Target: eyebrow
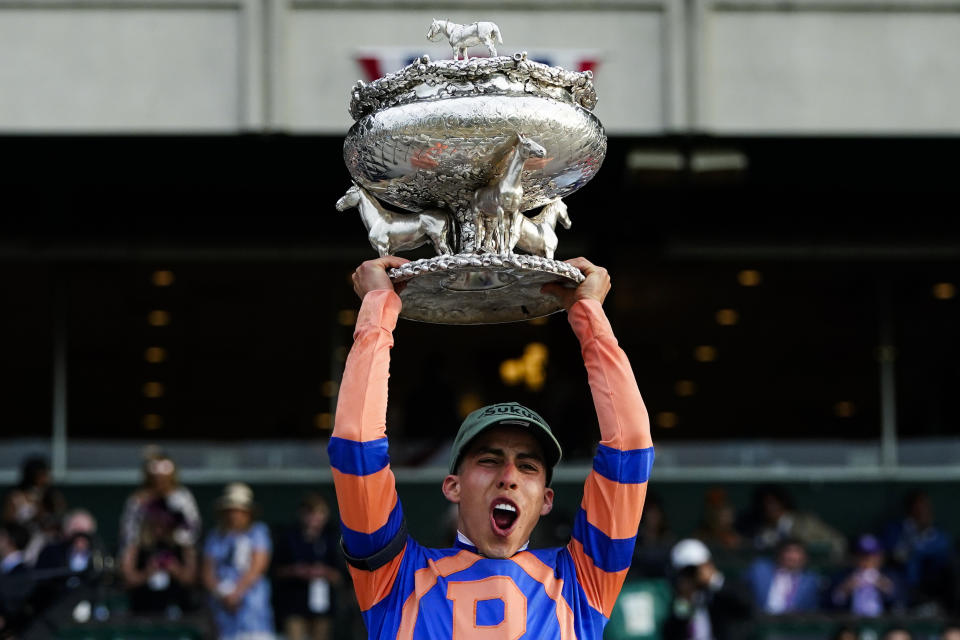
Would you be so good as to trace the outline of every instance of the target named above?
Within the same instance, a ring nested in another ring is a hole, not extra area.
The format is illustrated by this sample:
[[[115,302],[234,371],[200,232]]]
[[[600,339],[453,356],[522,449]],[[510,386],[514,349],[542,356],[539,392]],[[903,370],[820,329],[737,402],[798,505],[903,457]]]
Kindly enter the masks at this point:
[[[489,446],[485,446],[483,447],[479,447],[474,453],[475,456],[479,456],[485,454],[491,454],[503,457],[505,456],[505,450]],[[544,457],[535,452],[524,452],[522,451],[517,454],[517,459],[530,460],[534,460],[542,464],[545,464]]]

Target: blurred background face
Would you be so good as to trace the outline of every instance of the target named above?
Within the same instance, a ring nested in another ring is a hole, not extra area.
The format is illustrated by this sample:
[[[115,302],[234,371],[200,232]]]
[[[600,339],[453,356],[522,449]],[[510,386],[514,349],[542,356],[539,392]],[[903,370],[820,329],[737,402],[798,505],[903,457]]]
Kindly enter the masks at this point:
[[[909,513],[911,519],[921,528],[927,528],[933,524],[933,510],[931,502],[928,496],[924,495],[919,495],[912,501]]]
[[[174,477],[175,467],[172,461],[167,459],[160,459],[149,462],[147,466],[147,483],[149,487],[160,493],[168,493],[172,491],[176,485]]]
[[[763,512],[766,520],[770,523],[776,523],[786,512],[785,506],[779,498],[772,494],[766,494],[763,498]]]
[[[329,519],[329,508],[324,505],[314,505],[314,506],[301,509],[301,521],[305,529],[312,532],[320,532],[325,526]]]
[[[857,567],[863,570],[872,569],[876,570],[882,567],[884,562],[884,557],[882,553],[862,553],[857,556],[856,563]]]
[[[780,551],[779,558],[779,563],[781,567],[789,571],[797,571],[801,570],[805,567],[807,558],[805,549],[802,545],[796,544],[788,544]]]
[[[248,528],[252,521],[252,515],[250,511],[238,508],[230,508],[223,511],[223,517],[226,528],[233,531],[244,530]]]
[[[45,488],[51,484],[51,478],[49,470],[46,468],[40,468],[35,474],[33,480],[33,485],[38,488]]]

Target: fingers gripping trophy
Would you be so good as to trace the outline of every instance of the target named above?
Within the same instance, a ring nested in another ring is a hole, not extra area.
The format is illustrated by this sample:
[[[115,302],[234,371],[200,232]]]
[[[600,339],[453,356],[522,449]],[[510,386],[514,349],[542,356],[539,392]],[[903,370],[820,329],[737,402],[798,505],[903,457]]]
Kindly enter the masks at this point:
[[[574,72],[528,60],[526,52],[499,57],[494,44],[503,42],[499,27],[490,21],[463,25],[435,19],[427,35],[430,40],[447,39],[454,58],[432,61],[426,54],[397,72],[368,83],[359,81],[353,89],[349,110],[355,121],[344,142],[344,159],[354,182],[335,206],[341,211],[356,209],[367,229],[371,246],[383,257],[430,244],[437,256],[398,264],[389,273],[403,300],[402,316],[413,320],[449,324],[473,324],[521,321],[553,313],[562,307],[557,297],[541,293],[544,284],[560,282],[573,286],[583,281],[585,275],[574,265],[553,259],[558,244],[557,223],[569,229],[572,222],[563,199],[587,183],[598,171],[606,154],[606,137],[599,121],[591,112],[597,101],[590,71]],[[467,49],[474,46],[487,46],[489,58],[468,58]]]

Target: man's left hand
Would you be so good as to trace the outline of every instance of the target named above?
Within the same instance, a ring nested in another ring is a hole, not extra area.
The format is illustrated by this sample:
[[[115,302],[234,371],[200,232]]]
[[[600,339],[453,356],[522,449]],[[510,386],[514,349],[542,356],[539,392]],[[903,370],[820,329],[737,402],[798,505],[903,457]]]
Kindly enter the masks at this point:
[[[541,288],[541,292],[558,298],[566,311],[576,302],[583,299],[592,299],[603,303],[612,286],[610,277],[606,269],[593,264],[583,257],[579,257],[565,261],[578,269],[585,275],[585,280],[575,288],[568,287],[561,283],[548,283]]]

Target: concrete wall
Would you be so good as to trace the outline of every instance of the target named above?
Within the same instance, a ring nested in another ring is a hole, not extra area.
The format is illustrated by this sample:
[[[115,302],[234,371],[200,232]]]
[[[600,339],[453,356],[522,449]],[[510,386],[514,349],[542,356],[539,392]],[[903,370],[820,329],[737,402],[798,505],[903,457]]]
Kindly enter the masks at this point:
[[[733,134],[913,133],[953,135],[960,129],[960,0],[789,0],[648,0],[483,2],[468,0],[442,2],[289,0],[0,0],[0,133],[205,132],[280,131],[342,135],[352,122],[346,112],[350,86],[365,73],[358,58],[376,56],[387,72],[416,54],[449,55],[446,48],[423,38],[432,16],[467,22],[479,19],[496,20],[504,32],[503,54],[524,50],[568,67],[589,58],[595,63],[599,102],[596,112],[611,134],[644,135],[693,131]]]
[[[695,47],[694,128],[727,133],[830,133],[936,134],[960,132],[960,4],[949,2],[925,2],[899,1],[880,3],[846,0],[823,2],[813,0],[779,3],[750,0],[705,0],[698,3],[692,42]]]

